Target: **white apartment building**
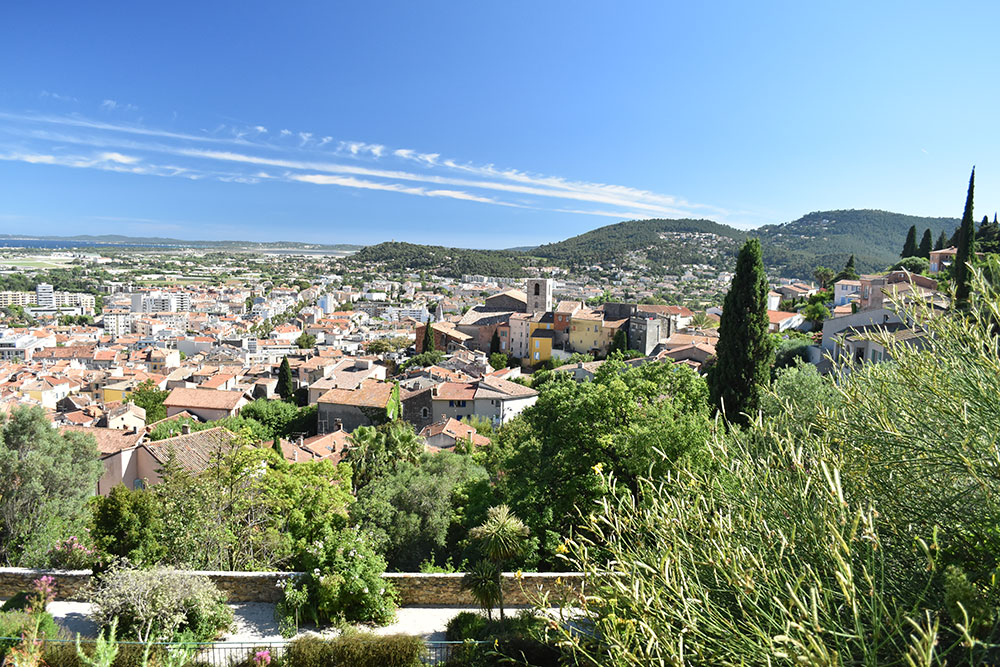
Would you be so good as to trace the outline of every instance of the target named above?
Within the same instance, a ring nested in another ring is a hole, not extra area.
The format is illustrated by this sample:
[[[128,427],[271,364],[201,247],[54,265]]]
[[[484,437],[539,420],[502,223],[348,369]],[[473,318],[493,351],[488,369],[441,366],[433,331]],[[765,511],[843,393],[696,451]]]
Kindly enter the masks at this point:
[[[53,288],[52,284],[42,283],[37,283],[35,293],[35,302],[39,308],[50,309],[56,306]]]
[[[35,303],[35,294],[28,292],[0,291],[0,308],[12,306],[27,306]]]
[[[7,362],[18,360],[24,362],[30,362],[35,351],[43,347],[40,340],[34,336],[29,334],[8,333],[0,336],[0,360]]]
[[[191,295],[183,292],[172,293],[154,292],[131,294],[131,312],[137,313],[180,312],[187,312],[191,310]]]
[[[103,315],[103,326],[105,333],[115,338],[127,335],[131,333],[132,323],[132,315],[129,310],[122,308],[105,308]]]

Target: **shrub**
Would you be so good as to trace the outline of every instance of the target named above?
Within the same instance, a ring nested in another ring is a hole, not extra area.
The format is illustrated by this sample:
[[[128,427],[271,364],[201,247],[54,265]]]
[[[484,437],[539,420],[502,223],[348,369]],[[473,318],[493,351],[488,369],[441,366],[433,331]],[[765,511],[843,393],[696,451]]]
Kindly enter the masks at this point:
[[[446,629],[446,639],[449,641],[462,641],[468,639],[478,639],[482,635],[487,623],[487,619],[480,614],[473,612],[461,612],[452,618],[448,623]]]
[[[103,627],[107,627],[114,618],[118,618],[121,637],[132,635],[140,641],[167,640],[182,637],[187,640],[207,641],[215,638],[232,624],[232,613],[225,603],[225,597],[207,577],[188,574],[167,568],[157,568],[150,570],[138,570],[114,567],[101,577],[92,596],[94,620]]]
[[[47,553],[49,566],[57,569],[80,570],[93,568],[97,560],[97,555],[95,551],[74,536],[58,541]]]
[[[58,636],[59,628],[51,614],[46,612],[33,615],[23,610],[0,611],[0,637],[9,638],[20,638],[23,634],[32,630],[37,617],[38,625],[37,638],[53,639]],[[20,640],[7,639],[9,640],[0,640],[0,664],[9,649],[19,644]]]
[[[120,643],[111,667],[146,667],[150,665],[164,666],[167,653],[163,646],[152,646],[149,655],[145,656],[145,646],[133,643]],[[68,642],[47,644],[43,654],[43,659],[46,667],[90,667],[87,663],[81,659],[74,644]],[[81,648],[91,658],[96,650],[94,644],[89,643]]]
[[[381,636],[358,632],[351,632],[329,640],[312,637],[296,639],[288,645],[283,659],[289,665],[296,667],[411,667],[419,665],[425,642],[419,637],[408,635],[393,635]]]
[[[308,601],[301,610],[317,624],[342,621],[383,624],[391,622],[395,615],[397,595],[392,584],[381,579],[387,563],[373,548],[367,536],[353,528],[335,529],[326,525],[322,538],[315,541],[300,553],[298,559],[306,573],[297,579],[294,586],[304,586],[308,591]]]
[[[25,610],[24,609],[28,606],[31,594],[26,591],[20,591],[6,601],[0,608],[0,612]]]

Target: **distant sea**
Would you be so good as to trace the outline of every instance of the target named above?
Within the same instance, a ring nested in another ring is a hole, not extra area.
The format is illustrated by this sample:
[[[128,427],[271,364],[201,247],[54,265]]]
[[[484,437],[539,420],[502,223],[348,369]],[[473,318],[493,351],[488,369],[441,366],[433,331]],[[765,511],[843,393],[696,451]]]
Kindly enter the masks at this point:
[[[161,244],[117,243],[65,240],[40,240],[0,239],[0,247],[15,248],[37,248],[66,249],[92,247],[105,247],[110,246],[126,248],[131,247],[145,248],[152,247],[175,247]]]

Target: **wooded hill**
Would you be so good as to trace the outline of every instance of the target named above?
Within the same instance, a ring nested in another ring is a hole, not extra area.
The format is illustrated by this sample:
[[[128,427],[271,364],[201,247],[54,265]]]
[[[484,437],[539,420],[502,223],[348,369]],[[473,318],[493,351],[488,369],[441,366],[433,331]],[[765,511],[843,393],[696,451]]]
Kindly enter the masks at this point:
[[[897,261],[908,230],[914,224],[919,231],[930,227],[934,239],[944,230],[948,236],[958,227],[959,219],[921,217],[876,210],[839,210],[810,213],[792,222],[745,231],[708,220],[679,219],[675,220],[656,219],[627,221],[605,226],[565,240],[536,247],[504,250],[477,250],[394,242],[366,247],[352,257],[351,261],[380,264],[389,271],[423,270],[453,277],[469,274],[518,277],[524,274],[523,266],[554,265],[583,268],[593,265],[644,268],[654,275],[680,274],[680,265],[705,264],[721,270],[732,270],[739,244],[749,236],[761,238],[765,265],[772,277],[810,278],[815,267],[821,265],[839,269],[851,254],[855,255],[857,270],[862,273],[882,270]]]

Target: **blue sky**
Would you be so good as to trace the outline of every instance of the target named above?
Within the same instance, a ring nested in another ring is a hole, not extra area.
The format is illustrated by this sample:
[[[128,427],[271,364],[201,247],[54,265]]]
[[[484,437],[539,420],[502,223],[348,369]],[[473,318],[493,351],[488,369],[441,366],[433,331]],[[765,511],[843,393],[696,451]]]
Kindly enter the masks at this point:
[[[878,208],[919,215],[961,215],[969,168],[977,164],[977,216],[1000,208],[1000,131],[997,124],[1000,3],[880,2],[875,3],[477,2],[282,3],[177,1],[168,3],[0,3],[0,229],[10,234],[118,233],[200,239],[290,240],[365,243],[391,239],[496,249],[555,240],[627,218],[704,217],[743,227],[789,221],[811,211],[838,208]]]

